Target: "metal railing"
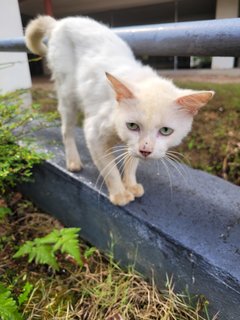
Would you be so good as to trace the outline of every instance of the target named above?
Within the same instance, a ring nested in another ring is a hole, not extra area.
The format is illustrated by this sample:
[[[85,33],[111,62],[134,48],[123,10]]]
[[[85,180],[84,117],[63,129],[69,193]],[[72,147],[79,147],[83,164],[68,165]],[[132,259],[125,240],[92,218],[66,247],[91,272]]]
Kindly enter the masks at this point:
[[[232,19],[210,20],[187,22],[160,24],[126,27],[113,28],[114,31],[131,46],[136,55],[167,56],[231,56],[240,57],[240,18],[234,18]],[[25,44],[24,37],[10,39],[0,40],[0,51],[9,52],[18,52],[27,51]]]

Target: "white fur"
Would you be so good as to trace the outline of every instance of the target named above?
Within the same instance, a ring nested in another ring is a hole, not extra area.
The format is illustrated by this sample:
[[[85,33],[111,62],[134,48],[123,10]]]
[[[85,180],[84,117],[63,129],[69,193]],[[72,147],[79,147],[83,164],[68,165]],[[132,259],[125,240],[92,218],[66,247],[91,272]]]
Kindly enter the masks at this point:
[[[56,86],[59,102],[58,108],[62,119],[62,131],[65,147],[67,168],[72,171],[80,170],[82,165],[75,141],[74,130],[77,118],[76,114],[77,110],[82,110],[85,115],[84,131],[88,147],[94,162],[103,176],[108,187],[111,201],[118,205],[125,205],[135,197],[143,195],[143,187],[136,182],[136,172],[138,161],[142,156],[139,150],[146,148],[152,151],[148,158],[162,158],[170,147],[178,145],[190,130],[193,118],[191,114],[185,110],[179,110],[179,105],[175,102],[179,97],[194,92],[179,89],[170,81],[159,77],[155,71],[137,61],[127,44],[117,36],[107,27],[87,17],[66,18],[58,21],[54,21],[48,17],[40,17],[31,22],[26,32],[28,46],[33,52],[41,54],[45,52],[41,47],[40,38],[46,34],[50,36],[48,44],[47,58]],[[119,142],[126,144],[130,155],[135,157],[125,163],[125,171],[122,179],[117,167],[113,166],[114,152],[110,154],[110,148]],[[116,94],[106,77],[107,72],[120,80],[134,95],[134,99],[124,99],[118,103],[115,98]],[[158,130],[163,127],[169,127],[175,130],[171,136],[161,136]],[[127,121],[137,123],[140,127],[140,131],[130,131],[126,126]]]

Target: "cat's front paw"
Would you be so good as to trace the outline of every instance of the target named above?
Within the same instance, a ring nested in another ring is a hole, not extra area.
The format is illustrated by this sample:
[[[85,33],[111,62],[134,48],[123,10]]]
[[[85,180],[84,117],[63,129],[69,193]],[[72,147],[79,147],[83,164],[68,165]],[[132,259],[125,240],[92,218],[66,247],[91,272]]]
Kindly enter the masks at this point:
[[[143,184],[137,184],[139,183],[132,185],[125,185],[126,189],[130,192],[136,197],[141,197],[144,193],[144,189],[142,185]]]
[[[72,161],[74,160],[70,161],[67,161],[66,165],[68,170],[72,172],[79,172],[82,168],[83,166],[79,158],[78,160]]]
[[[123,192],[115,194],[110,194],[109,199],[110,197],[110,200],[114,205],[123,206],[134,200],[134,195],[130,192],[128,190],[124,190]]]

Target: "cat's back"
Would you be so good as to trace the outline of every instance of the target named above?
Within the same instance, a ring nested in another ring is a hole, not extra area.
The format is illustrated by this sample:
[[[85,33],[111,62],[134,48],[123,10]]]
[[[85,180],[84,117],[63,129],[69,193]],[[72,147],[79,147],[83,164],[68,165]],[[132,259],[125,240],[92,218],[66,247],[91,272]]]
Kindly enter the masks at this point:
[[[116,53],[120,50],[122,55],[126,54],[131,56],[132,52],[126,43],[121,39],[109,28],[105,25],[94,20],[88,17],[77,16],[79,17],[70,17],[59,20],[56,25],[54,32],[53,31],[51,42],[66,43],[67,40],[79,54],[92,51],[96,53]]]

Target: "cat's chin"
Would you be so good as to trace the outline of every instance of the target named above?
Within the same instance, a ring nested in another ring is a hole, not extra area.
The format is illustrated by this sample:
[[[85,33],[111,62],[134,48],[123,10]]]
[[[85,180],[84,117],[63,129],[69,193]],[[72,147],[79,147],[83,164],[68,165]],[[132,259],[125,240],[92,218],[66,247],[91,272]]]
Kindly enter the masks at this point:
[[[146,157],[142,156],[144,155],[138,154],[132,154],[130,155],[134,158],[136,158],[140,160],[148,161],[153,160],[151,161],[155,160],[158,160],[163,159],[166,155],[167,154],[163,154],[159,156],[150,155]]]

